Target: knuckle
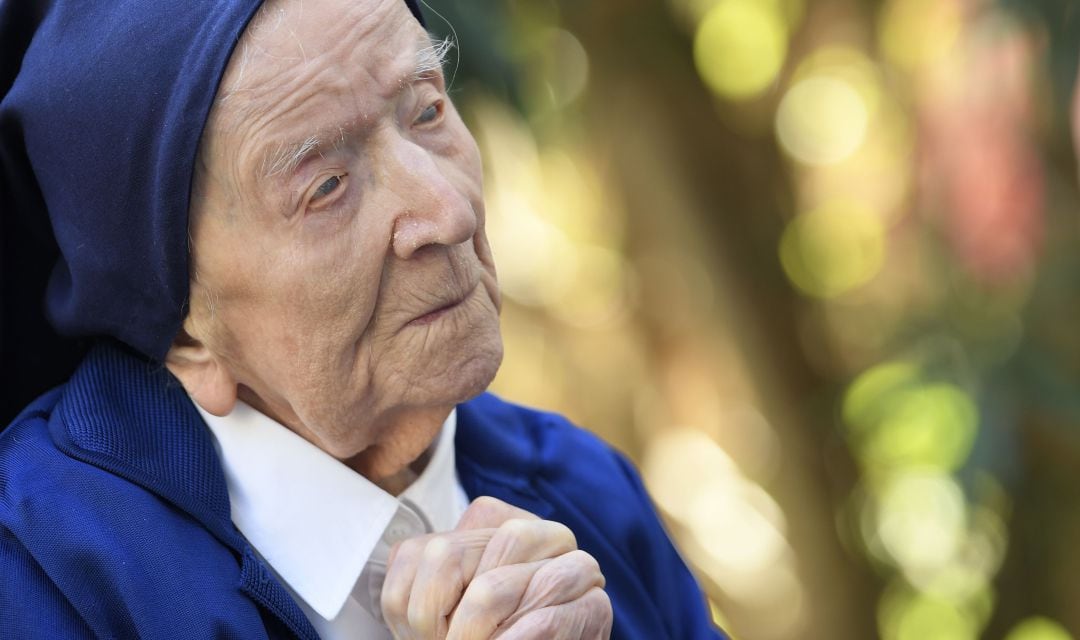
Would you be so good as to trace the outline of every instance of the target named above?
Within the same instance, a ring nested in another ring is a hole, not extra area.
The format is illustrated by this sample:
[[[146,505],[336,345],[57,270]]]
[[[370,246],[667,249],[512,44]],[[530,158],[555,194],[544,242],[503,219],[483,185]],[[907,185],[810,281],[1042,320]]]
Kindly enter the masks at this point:
[[[526,511],[490,496],[480,496],[472,501],[459,521],[468,525],[465,529],[478,526],[495,527],[505,521],[513,518],[531,520],[540,520],[536,516]]]
[[[496,507],[500,507],[506,503],[494,497],[484,495],[486,496],[480,496],[473,500],[469,508],[482,509]]]
[[[572,561],[583,574],[588,574],[599,580],[602,587],[606,582],[599,564],[597,560],[589,553],[579,549],[576,549],[568,554]]]
[[[504,508],[505,503],[493,497],[487,496],[480,496],[472,501],[466,511],[470,515],[475,516],[485,516],[501,512]]]
[[[492,573],[486,573],[473,580],[467,589],[466,594],[471,604],[476,607],[482,609],[488,609],[492,607],[499,597],[499,591],[497,582]]]
[[[425,543],[422,539],[414,538],[410,538],[397,543],[397,550],[394,557],[398,560],[412,558],[416,557],[420,551],[421,545]]]
[[[506,521],[499,526],[497,532],[499,536],[527,544],[533,542],[537,537],[537,533],[535,523],[523,519],[515,518]]]
[[[484,527],[494,527],[507,517],[506,512],[509,506],[497,499],[489,496],[480,496],[473,500],[459,519],[458,528],[469,529]]]
[[[599,564],[593,556],[584,550],[579,549],[575,549],[565,554],[566,559],[583,569],[594,570],[599,571]]]
[[[474,594],[466,593],[467,599],[471,606],[483,606],[500,624],[517,611],[521,611],[530,587],[530,582],[535,573],[537,563],[525,563],[497,567],[475,578],[467,589]]]
[[[580,551],[571,551],[556,559],[545,562],[533,577],[529,587],[531,599],[549,602],[564,602],[581,596],[593,587],[603,586],[603,577],[595,560],[587,553]]]
[[[578,547],[575,535],[571,529],[563,523],[555,521],[546,521],[551,532],[551,536],[558,539],[566,544],[573,549],[577,549]]]
[[[451,554],[451,542],[444,536],[436,536],[429,539],[424,546],[422,553],[422,557],[425,562],[440,563],[446,560]]]
[[[471,608],[484,611],[488,615],[498,618],[495,622],[500,622],[517,609],[527,588],[529,575],[519,566],[497,568],[474,579],[468,587],[462,601],[468,603]]]

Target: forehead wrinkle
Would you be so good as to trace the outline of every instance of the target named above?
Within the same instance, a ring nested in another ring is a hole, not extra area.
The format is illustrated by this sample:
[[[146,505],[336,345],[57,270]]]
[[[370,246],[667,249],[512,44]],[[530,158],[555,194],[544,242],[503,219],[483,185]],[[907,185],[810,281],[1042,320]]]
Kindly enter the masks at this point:
[[[300,141],[290,142],[280,142],[269,147],[263,154],[258,173],[263,178],[270,178],[290,173],[309,156],[323,153],[328,144],[332,141],[334,149],[340,147],[348,134],[356,127],[356,122],[338,125],[335,136],[313,134]],[[399,85],[411,84],[431,78],[445,63],[447,55],[453,44],[449,39],[437,40],[429,35],[419,41],[425,45],[417,50],[414,68],[407,76],[403,76]]]
[[[279,176],[291,171],[311,154],[324,152],[330,140],[339,145],[347,134],[378,115],[382,107],[363,109],[364,103],[378,96],[392,100],[414,81],[431,79],[442,66],[453,43],[433,39],[417,27],[418,34],[404,36],[416,43],[413,56],[392,53],[403,39],[391,36],[381,46],[367,47],[367,57],[362,60],[347,56],[344,62],[353,74],[360,73],[368,77],[368,81],[350,83],[340,64],[320,65],[318,60],[335,53],[334,45],[319,51],[305,50],[297,33],[280,10],[268,11],[262,21],[245,35],[239,63],[231,69],[228,96],[243,93],[245,99],[232,102],[225,110],[232,116],[229,131],[243,136],[236,148],[239,156],[250,158],[250,173],[261,178]],[[356,20],[343,19],[334,23],[344,25],[345,32],[327,34],[322,42],[367,40],[386,18],[383,10],[360,15]],[[305,114],[337,113],[337,122],[320,129],[307,126],[313,118]],[[241,149],[251,143],[258,144],[259,132],[278,128],[277,140],[245,153]],[[267,42],[268,37],[288,27],[288,45]],[[281,74],[283,66],[292,62],[294,73]],[[283,135],[290,131],[302,134],[290,141]],[[370,93],[366,96],[356,92],[359,86],[367,86]],[[412,18],[406,11],[394,23]],[[354,105],[346,115],[340,107],[347,104]],[[393,29],[391,33],[411,32],[404,29]],[[274,61],[267,64],[254,64],[257,60]],[[290,127],[287,123],[291,120],[300,126]]]
[[[294,169],[303,159],[326,148],[328,142],[341,138],[343,133],[340,127],[315,129],[308,128],[306,133],[293,140],[283,139],[282,132],[296,132],[302,128],[288,123],[307,123],[311,117],[304,114],[331,108],[345,92],[345,83],[333,79],[320,83],[317,76],[333,72],[310,67],[309,72],[298,75],[282,89],[281,84],[272,91],[261,91],[256,99],[244,101],[246,108],[234,110],[228,135],[237,137],[236,153],[238,162],[252,166],[248,173],[258,178],[279,176]],[[315,85],[323,86],[323,90],[314,90]],[[279,90],[285,96],[277,97]]]
[[[243,91],[245,78],[249,65],[255,58],[262,57],[282,61],[296,60],[296,56],[286,56],[273,53],[264,44],[265,38],[281,29],[286,22],[287,11],[273,0],[268,0],[258,10],[241,36],[218,93],[217,102],[222,103],[233,99],[236,94]],[[290,28],[290,34],[295,42],[300,45],[301,59],[306,59],[306,55],[294,30]],[[302,14],[303,5],[301,1],[300,8]]]
[[[238,62],[235,77],[232,62],[226,74],[230,91],[249,91],[272,84],[282,70],[282,65],[262,65],[261,73],[255,73],[247,69],[258,57],[288,64],[306,64],[314,62],[324,55],[333,54],[335,47],[344,43],[361,42],[382,26],[385,16],[400,0],[384,0],[376,10],[365,9],[364,3],[349,3],[353,10],[332,20],[319,23],[315,33],[308,33],[313,29],[297,26],[304,22],[305,5],[301,0],[293,13],[281,8],[270,9],[276,3],[270,0],[259,11],[257,17],[243,34],[239,44],[243,54]],[[287,32],[287,40],[281,37],[280,32]]]

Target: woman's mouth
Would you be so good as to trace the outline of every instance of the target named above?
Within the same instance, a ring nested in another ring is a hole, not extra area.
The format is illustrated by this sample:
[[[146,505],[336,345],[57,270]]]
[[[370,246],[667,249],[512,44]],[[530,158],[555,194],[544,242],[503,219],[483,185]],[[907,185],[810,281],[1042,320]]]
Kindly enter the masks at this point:
[[[475,291],[475,286],[472,291],[424,314],[415,318],[406,324],[409,326],[415,326],[431,324],[442,317],[446,315],[463,304],[468,297]]]

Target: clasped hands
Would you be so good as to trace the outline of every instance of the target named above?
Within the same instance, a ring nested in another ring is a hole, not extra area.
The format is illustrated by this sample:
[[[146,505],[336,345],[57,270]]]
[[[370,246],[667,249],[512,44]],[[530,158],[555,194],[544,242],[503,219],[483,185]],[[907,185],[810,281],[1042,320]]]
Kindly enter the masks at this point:
[[[453,531],[407,539],[392,548],[380,602],[384,618],[395,639],[485,640],[496,637],[502,640],[606,640],[610,634],[613,614],[608,596],[603,590],[605,580],[594,557],[578,549],[573,533],[560,523],[545,520],[493,498],[483,497],[472,502]]]

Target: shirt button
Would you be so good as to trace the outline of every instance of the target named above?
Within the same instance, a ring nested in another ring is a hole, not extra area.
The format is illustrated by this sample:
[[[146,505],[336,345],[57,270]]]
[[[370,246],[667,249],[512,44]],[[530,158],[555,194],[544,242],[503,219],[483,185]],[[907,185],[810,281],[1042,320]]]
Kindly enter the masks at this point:
[[[393,545],[409,537],[409,532],[406,528],[398,526],[394,526],[387,530],[385,537],[388,544]]]

